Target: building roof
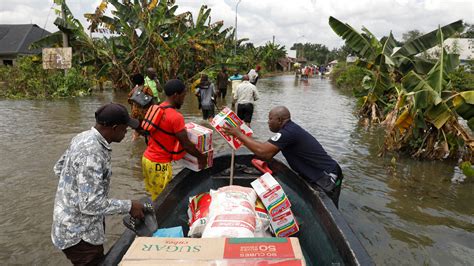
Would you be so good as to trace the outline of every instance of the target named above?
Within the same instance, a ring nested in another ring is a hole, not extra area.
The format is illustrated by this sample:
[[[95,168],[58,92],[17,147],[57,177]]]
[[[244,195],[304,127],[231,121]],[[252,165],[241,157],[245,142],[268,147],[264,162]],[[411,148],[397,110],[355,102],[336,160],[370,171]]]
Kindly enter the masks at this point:
[[[7,55],[30,54],[37,54],[41,52],[41,49],[36,49],[32,50],[28,49],[29,45],[34,42],[50,34],[51,33],[41,28],[35,24],[0,24],[0,55]]]

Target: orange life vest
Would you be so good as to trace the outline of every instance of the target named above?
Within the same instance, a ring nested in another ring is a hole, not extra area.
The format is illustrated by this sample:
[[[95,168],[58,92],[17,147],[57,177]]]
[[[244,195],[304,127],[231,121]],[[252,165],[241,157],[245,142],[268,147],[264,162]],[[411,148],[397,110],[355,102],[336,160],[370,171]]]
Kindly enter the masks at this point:
[[[158,141],[158,139],[154,138],[151,133],[156,130],[158,130],[166,134],[171,136],[175,136],[175,134],[167,131],[159,127],[160,122],[161,123],[164,112],[165,113],[164,109],[171,108],[175,108],[169,104],[168,106],[152,105],[148,110],[141,124],[142,129],[144,129],[147,133],[146,135],[150,137],[156,143],[165,151],[171,154],[173,160],[179,160],[183,158],[186,153],[183,148],[180,142],[177,138],[172,150],[167,149],[163,144]]]

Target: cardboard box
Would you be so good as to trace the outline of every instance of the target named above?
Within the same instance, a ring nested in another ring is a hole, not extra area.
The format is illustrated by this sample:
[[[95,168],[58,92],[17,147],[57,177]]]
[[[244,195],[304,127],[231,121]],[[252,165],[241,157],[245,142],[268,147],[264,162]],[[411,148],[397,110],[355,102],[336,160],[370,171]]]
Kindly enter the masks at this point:
[[[266,173],[251,183],[251,185],[254,189],[259,197],[266,208],[270,216],[275,217],[287,210],[291,208],[291,204],[283,190],[281,186],[274,178],[271,174]]]
[[[291,210],[292,209],[287,209],[286,211],[275,217],[271,217],[270,222],[271,227],[274,233],[277,237],[288,237],[298,232],[299,228],[297,223]]]
[[[137,265],[217,265],[248,265],[305,265],[304,257],[298,239],[296,238],[185,238],[167,238],[137,237],[124,256],[120,265],[126,266]]]
[[[248,136],[252,136],[253,132],[230,108],[226,107],[215,116],[211,122],[211,124],[216,130],[228,143],[231,147],[235,150],[239,149],[242,145],[242,143],[239,139],[232,136],[227,135],[223,132],[222,128],[226,126],[229,127],[239,127],[241,130],[241,132]]]
[[[198,163],[198,159],[192,155],[186,153],[184,157],[180,160],[178,161],[182,166],[197,172],[203,169],[200,169]],[[203,153],[208,155],[207,160],[208,158],[207,163],[204,169],[214,166],[213,165],[213,151],[212,149],[205,152]]]
[[[187,133],[188,137],[192,143],[194,143],[196,147],[200,152],[204,152],[212,149],[212,136],[213,130],[209,128],[200,125],[192,122],[185,124],[185,126]]]

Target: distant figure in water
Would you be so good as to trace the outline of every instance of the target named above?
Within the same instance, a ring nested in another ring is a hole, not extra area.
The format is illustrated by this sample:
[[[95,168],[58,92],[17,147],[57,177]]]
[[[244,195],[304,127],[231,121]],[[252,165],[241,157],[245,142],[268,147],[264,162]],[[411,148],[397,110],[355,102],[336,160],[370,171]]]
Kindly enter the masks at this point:
[[[235,74],[231,76],[230,76],[228,80],[232,83],[231,84],[232,92],[231,90],[232,98],[233,98],[235,94],[237,88],[242,82],[242,78],[244,77],[237,72],[235,72]]]
[[[221,71],[218,73],[216,82],[217,88],[217,93],[216,91],[217,97],[219,97],[224,100],[227,92],[228,80],[227,68],[224,66],[222,66]]]
[[[259,72],[261,68],[260,65],[257,65],[255,69],[251,69],[248,73],[249,81],[250,83],[256,86],[257,83],[259,78]]]
[[[214,117],[215,113],[215,98],[217,97],[214,86],[208,79],[208,77],[205,73],[201,75],[200,83],[196,87],[196,95],[200,101],[201,109],[204,121]]]

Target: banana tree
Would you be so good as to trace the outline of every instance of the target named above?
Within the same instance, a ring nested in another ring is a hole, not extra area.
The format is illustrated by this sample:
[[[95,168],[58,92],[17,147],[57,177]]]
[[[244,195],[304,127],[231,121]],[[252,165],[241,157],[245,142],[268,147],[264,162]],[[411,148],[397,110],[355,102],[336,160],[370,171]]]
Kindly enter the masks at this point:
[[[349,25],[341,22],[333,17],[329,17],[329,23],[333,30],[346,41],[346,43],[360,58],[357,64],[371,70],[372,73],[366,79],[365,90],[358,92],[358,96],[362,96],[362,105],[359,113],[364,117],[371,118],[372,121],[382,120],[388,111],[383,112],[383,109],[390,109],[398,99],[397,95],[400,89],[395,87],[399,84],[401,78],[410,71],[414,70],[419,74],[427,74],[434,64],[428,60],[415,56],[438,44],[437,31],[433,31],[409,42],[395,52],[394,50],[396,43],[391,31],[388,37],[384,37],[379,41],[370,31],[363,27],[363,33],[359,33]],[[462,30],[464,24],[460,20],[440,28],[443,40]]]
[[[265,68],[269,70],[269,71],[273,71],[276,70],[276,65],[278,64],[278,60],[286,56],[286,52],[285,47],[278,44],[275,44],[271,42],[267,42],[261,49],[262,49],[263,58],[262,58],[265,65]]]
[[[119,74],[116,80],[123,84],[127,80],[130,73],[138,72],[149,66],[155,67],[161,80],[178,77],[184,79],[188,79],[211,65],[215,65],[219,63],[225,58],[223,48],[224,44],[229,41],[230,28],[223,29],[223,22],[210,23],[210,9],[203,5],[195,22],[190,12],[175,14],[178,7],[173,1],[133,1],[103,0],[94,13],[84,15],[91,23],[90,30],[99,32],[104,30],[114,34],[114,36],[106,39],[107,44],[102,52],[104,57],[109,59],[103,70]],[[110,4],[113,8],[112,16],[108,16],[104,13]]]
[[[391,31],[389,36],[378,40],[369,30],[364,27],[362,29],[363,33],[359,33],[348,24],[342,22],[331,16],[329,19],[329,24],[336,34],[340,36],[345,40],[347,45],[360,57],[356,64],[366,68],[372,72],[365,79],[365,83],[362,90],[357,92],[357,95],[362,98],[362,104],[359,112],[362,117],[369,118],[373,121],[381,121],[385,115],[383,111],[384,107],[388,105],[388,102],[395,100],[390,96],[395,89],[391,78],[391,74],[394,70],[395,64],[391,56],[396,43]]]
[[[404,103],[397,106],[396,118],[391,118],[391,123],[388,124],[388,130],[386,138],[386,148],[390,150],[406,150],[414,157],[433,159],[456,158],[463,152],[465,158],[472,161],[472,152],[474,148],[474,141],[472,137],[459,123],[457,112],[461,113],[465,119],[472,119],[474,107],[474,91],[458,93],[454,93],[448,76],[459,64],[459,56],[454,54],[448,54],[445,49],[441,48],[440,56],[434,65],[426,75],[417,73],[413,67],[402,79],[402,87],[406,94],[401,93],[400,99],[404,99]],[[441,28],[436,33],[439,46],[443,47],[444,34]]]

